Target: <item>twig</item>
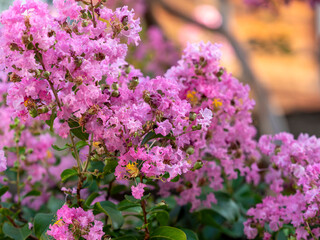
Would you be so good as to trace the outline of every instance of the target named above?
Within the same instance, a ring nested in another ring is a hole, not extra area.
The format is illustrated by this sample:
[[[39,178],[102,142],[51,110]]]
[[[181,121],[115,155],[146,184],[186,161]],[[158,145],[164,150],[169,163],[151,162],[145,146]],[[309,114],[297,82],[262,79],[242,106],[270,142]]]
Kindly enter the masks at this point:
[[[144,198],[142,201],[141,199],[140,205],[141,203],[141,207],[143,211],[144,222],[145,230],[145,235],[144,240],[148,240],[150,237],[150,235],[148,227],[147,215],[146,208],[146,204]],[[141,174],[140,176],[140,180],[141,184],[143,182],[143,178]]]

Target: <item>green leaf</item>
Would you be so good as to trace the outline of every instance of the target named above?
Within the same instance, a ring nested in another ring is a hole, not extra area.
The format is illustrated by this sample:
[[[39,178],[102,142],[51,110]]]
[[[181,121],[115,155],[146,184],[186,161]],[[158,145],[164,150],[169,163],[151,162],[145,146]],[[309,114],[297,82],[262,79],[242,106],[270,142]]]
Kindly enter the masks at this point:
[[[78,172],[74,169],[68,169],[64,170],[61,174],[61,178],[62,182],[66,181],[67,179],[73,176],[78,175]]]
[[[161,134],[156,134],[156,133],[152,131],[152,132],[147,133],[143,140],[142,139],[141,146],[142,146],[149,142],[151,140],[157,138],[164,138],[168,139],[175,140],[175,138],[171,136],[169,135],[171,134],[169,134],[165,136],[164,136]]]
[[[180,175],[177,175],[176,177],[171,180],[171,182],[178,182],[180,178]]]
[[[51,113],[50,119],[45,121],[48,126],[50,127],[50,131],[53,132],[53,124],[55,119],[57,115],[55,111],[53,109],[52,111],[52,115]]]
[[[85,204],[86,205],[89,207],[93,201],[96,197],[100,196],[100,194],[96,192],[92,192],[94,193],[90,194],[90,196],[86,199]]]
[[[21,228],[17,228],[6,222],[4,224],[2,229],[5,235],[15,240],[23,240],[27,239],[27,237],[31,234],[31,230],[29,230],[28,225],[28,224],[25,225]]]
[[[128,188],[124,185],[116,185],[112,187],[111,191],[111,195],[117,194],[126,190]]]
[[[134,236],[124,236],[120,237],[114,238],[114,240],[135,240],[139,239]]]
[[[85,146],[86,146],[89,144],[85,141],[80,141],[76,143],[76,149],[79,150]]]
[[[25,198],[31,196],[40,196],[41,194],[41,192],[37,190],[33,190],[29,191],[26,195],[25,194],[23,198]]]
[[[139,203],[135,203],[129,202],[129,201],[125,199],[126,200],[121,201],[117,206],[118,210],[121,211],[130,211],[127,209],[134,208],[140,208],[140,209],[139,213],[142,210],[140,205]]]
[[[46,232],[49,227],[49,225],[53,223],[54,215],[54,214],[39,213],[35,216],[34,221],[34,229],[36,237],[40,238],[42,234]]]
[[[114,173],[115,171],[116,166],[117,168],[118,163],[118,159],[116,158],[107,158],[105,162],[104,173]]]
[[[189,229],[182,228],[181,230],[184,231],[185,235],[186,233],[187,239],[188,240],[199,240],[199,239],[196,233]]]
[[[237,234],[227,228],[223,227],[221,223],[216,221],[215,216],[219,216],[214,210],[210,209],[203,209],[196,213],[198,218],[198,221],[203,224],[206,225],[211,226],[217,229],[221,232],[231,237],[235,238],[239,237]]]
[[[158,228],[153,231],[150,237],[150,239],[161,239],[178,240],[187,240],[187,237],[185,233],[181,230],[180,229],[167,226],[163,226]]]
[[[112,222],[112,225],[114,229],[119,229],[123,224],[124,223],[124,219],[121,212],[116,208],[116,205],[109,201],[102,201],[104,202],[99,202],[95,203],[94,208],[95,211],[93,212],[104,213],[109,216]]]
[[[4,186],[0,188],[0,197],[6,193],[9,189],[9,187],[8,186]]]
[[[52,145],[52,148],[57,151],[62,151],[70,147],[68,144],[66,144],[62,147],[61,148],[56,145]]]
[[[234,222],[238,220],[240,216],[240,209],[238,205],[235,202],[229,195],[219,192],[217,193],[215,193],[215,195],[218,201],[218,204],[216,204],[212,205],[212,209],[222,216],[223,217],[228,221],[230,222]]]
[[[164,226],[168,225],[169,221],[169,213],[167,211],[161,210],[162,211],[157,211],[156,214],[156,218],[160,225],[160,226]]]
[[[88,140],[89,136],[89,134],[85,132],[85,128],[79,125],[80,124],[72,119],[69,119],[68,122],[68,124],[72,133],[81,140],[85,141]]]
[[[140,201],[141,200],[137,199],[130,195],[125,195],[125,197],[124,195],[125,199],[132,203],[139,203]]]

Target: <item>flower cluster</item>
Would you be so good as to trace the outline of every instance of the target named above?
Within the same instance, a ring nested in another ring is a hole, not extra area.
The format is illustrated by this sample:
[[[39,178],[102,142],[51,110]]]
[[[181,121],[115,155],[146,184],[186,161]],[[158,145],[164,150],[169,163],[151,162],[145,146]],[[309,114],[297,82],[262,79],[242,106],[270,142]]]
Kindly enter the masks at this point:
[[[204,132],[211,123],[212,111],[205,107],[196,109],[202,113],[194,117],[191,104],[187,100],[181,98],[181,83],[174,77],[157,77],[152,79],[142,76],[141,72],[135,69],[126,62],[127,45],[131,43],[138,44],[140,27],[139,20],[134,18],[133,12],[126,7],[119,8],[114,11],[105,7],[99,1],[96,6],[86,4],[81,6],[75,1],[55,0],[54,4],[58,11],[56,18],[50,14],[46,4],[32,0],[23,5],[19,0],[7,11],[2,14],[1,22],[4,26],[2,33],[3,63],[12,83],[8,91],[8,105],[15,110],[15,115],[25,120],[32,118],[45,120],[54,119],[54,127],[59,135],[65,138],[74,134],[82,140],[88,140],[88,135],[92,136],[92,141],[99,144],[87,156],[102,161],[107,158],[119,158],[115,174],[118,179],[134,179],[139,176],[153,179],[170,180],[190,170],[194,162],[190,156],[201,142],[192,141],[193,135],[189,132]],[[129,168],[130,163],[136,165],[135,171]]]
[[[296,140],[290,133],[280,133],[273,136],[265,135],[260,138],[259,145],[261,152],[269,157],[271,164],[265,176],[265,182],[270,185],[270,188],[276,195],[266,197],[262,203],[258,204],[255,208],[251,208],[246,214],[250,217],[245,224],[245,232],[250,239],[255,238],[259,231],[265,231],[265,239],[270,239],[271,235],[264,229],[265,224],[269,224],[270,230],[276,232],[286,224],[290,224],[295,228],[297,239],[320,238],[319,218],[318,220],[320,197],[319,199],[320,182],[319,178],[320,170],[320,140],[314,136],[310,137],[305,134],[301,134]]]
[[[204,206],[210,207],[212,203],[216,201],[212,193],[208,195],[206,200],[200,201],[201,187],[208,185],[213,190],[218,190],[222,188],[223,178],[224,174],[227,179],[236,179],[239,171],[242,176],[246,176],[248,182],[258,183],[259,179],[258,168],[255,160],[259,158],[259,154],[256,149],[256,142],[253,138],[257,132],[252,125],[251,111],[254,105],[254,101],[249,98],[249,86],[243,84],[226,72],[226,70],[220,66],[220,58],[221,54],[219,45],[208,43],[190,44],[185,50],[182,58],[176,67],[171,68],[165,75],[167,79],[174,79],[180,84],[179,95],[182,99],[186,99],[192,105],[192,110],[191,118],[197,118],[196,123],[203,131],[189,133],[190,142],[194,147],[194,153],[190,158],[194,169],[202,167],[201,169],[188,173],[178,182],[163,186],[162,193],[168,196],[171,187],[175,188],[182,197],[178,200],[181,205],[191,201],[194,209]]]
[[[101,239],[104,234],[103,229],[102,231],[103,225],[102,221],[95,220],[92,211],[85,211],[81,208],[69,208],[66,204],[62,208],[57,211],[57,220],[54,224],[49,227],[47,234],[57,240],[74,239],[79,239],[81,238],[89,240],[96,240]]]

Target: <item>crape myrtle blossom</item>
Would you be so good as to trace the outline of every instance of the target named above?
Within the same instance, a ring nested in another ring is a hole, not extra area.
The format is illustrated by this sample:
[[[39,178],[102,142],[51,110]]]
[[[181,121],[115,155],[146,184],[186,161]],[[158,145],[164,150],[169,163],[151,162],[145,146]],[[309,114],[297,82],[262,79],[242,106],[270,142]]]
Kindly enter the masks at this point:
[[[276,193],[272,196],[267,196],[261,203],[250,209],[247,213],[249,217],[245,224],[245,233],[249,239],[253,239],[259,234],[263,234],[265,223],[269,224],[270,230],[275,233],[286,224],[290,224],[295,228],[297,239],[312,239],[320,237],[319,218],[319,207],[320,197],[319,199],[320,183],[319,177],[320,171],[320,140],[314,136],[311,137],[306,134],[302,134],[295,140],[293,135],[288,133],[280,133],[273,136],[267,135],[262,136],[259,141],[259,147],[262,153],[268,156],[271,163],[269,169],[265,177],[265,181],[270,185],[270,189]]]
[[[4,53],[1,59],[10,78],[11,84],[8,91],[8,104],[14,111],[14,115],[26,121],[31,118],[42,120],[54,119],[54,126],[61,137],[65,138],[71,135],[70,131],[76,129],[91,136],[96,147],[90,153],[96,161],[108,158],[116,158],[118,162],[115,172],[116,180],[133,180],[137,177],[168,181],[191,170],[196,161],[193,152],[199,152],[204,140],[197,141],[197,136],[203,136],[213,117],[210,113],[213,109],[207,106],[199,107],[193,110],[190,102],[181,95],[182,86],[176,77],[156,77],[151,79],[143,76],[141,72],[128,64],[125,60],[128,44],[138,45],[140,28],[138,19],[134,18],[134,13],[126,7],[118,8],[114,11],[104,7],[99,1],[92,11],[89,4],[77,5],[76,1],[55,0],[54,4],[58,11],[57,17],[52,16],[47,9],[47,5],[34,0],[28,1],[24,4],[18,0],[1,16],[2,30],[1,47]],[[205,55],[210,55],[209,51],[204,51]],[[86,157],[78,161],[86,161]],[[195,48],[192,53],[200,50]],[[140,197],[140,191],[136,196]],[[191,132],[196,133],[195,137]]]
[[[80,239],[80,237],[89,240],[96,240],[101,239],[104,234],[103,229],[102,231],[103,226],[102,222],[94,219],[94,214],[93,216],[92,210],[85,211],[81,208],[70,208],[65,204],[62,208],[57,211],[57,221],[53,224],[51,224],[47,233],[48,235],[53,237],[57,240],[74,239]]]
[[[213,190],[218,190],[223,188],[223,174],[227,175],[227,179],[235,179],[240,175],[245,176],[247,181],[258,185],[259,177],[257,163],[259,156],[254,138],[256,131],[252,124],[251,111],[254,105],[254,101],[249,98],[249,86],[243,84],[229,74],[220,64],[221,51],[219,44],[213,44],[209,43],[189,44],[185,50],[182,57],[177,66],[172,67],[164,76],[168,79],[176,79],[179,85],[179,95],[182,99],[186,99],[192,106],[193,117],[197,116],[197,125],[202,131],[189,133],[189,139],[185,138],[194,148],[194,152],[189,158],[190,162],[195,166],[193,170],[202,166],[202,168],[196,171],[190,171],[186,174],[176,183],[163,184],[161,192],[165,196],[169,195],[170,190],[174,189],[182,196],[177,200],[181,204],[192,203],[192,211],[202,206],[210,207],[216,200],[212,193],[204,200],[200,200],[201,190],[202,186],[209,186]]]

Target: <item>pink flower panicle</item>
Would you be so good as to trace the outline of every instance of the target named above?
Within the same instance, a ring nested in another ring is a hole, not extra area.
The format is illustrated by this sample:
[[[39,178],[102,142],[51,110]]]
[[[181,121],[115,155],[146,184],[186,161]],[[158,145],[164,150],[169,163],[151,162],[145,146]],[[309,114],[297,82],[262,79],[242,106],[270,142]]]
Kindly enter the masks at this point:
[[[94,214],[93,216],[92,210],[85,211],[81,208],[69,208],[66,204],[62,208],[57,211],[57,221],[53,224],[50,225],[47,234],[57,240],[74,239],[78,239],[81,237],[88,240],[96,240],[101,239],[104,234],[103,229],[102,231],[103,226],[102,222],[94,219]]]

